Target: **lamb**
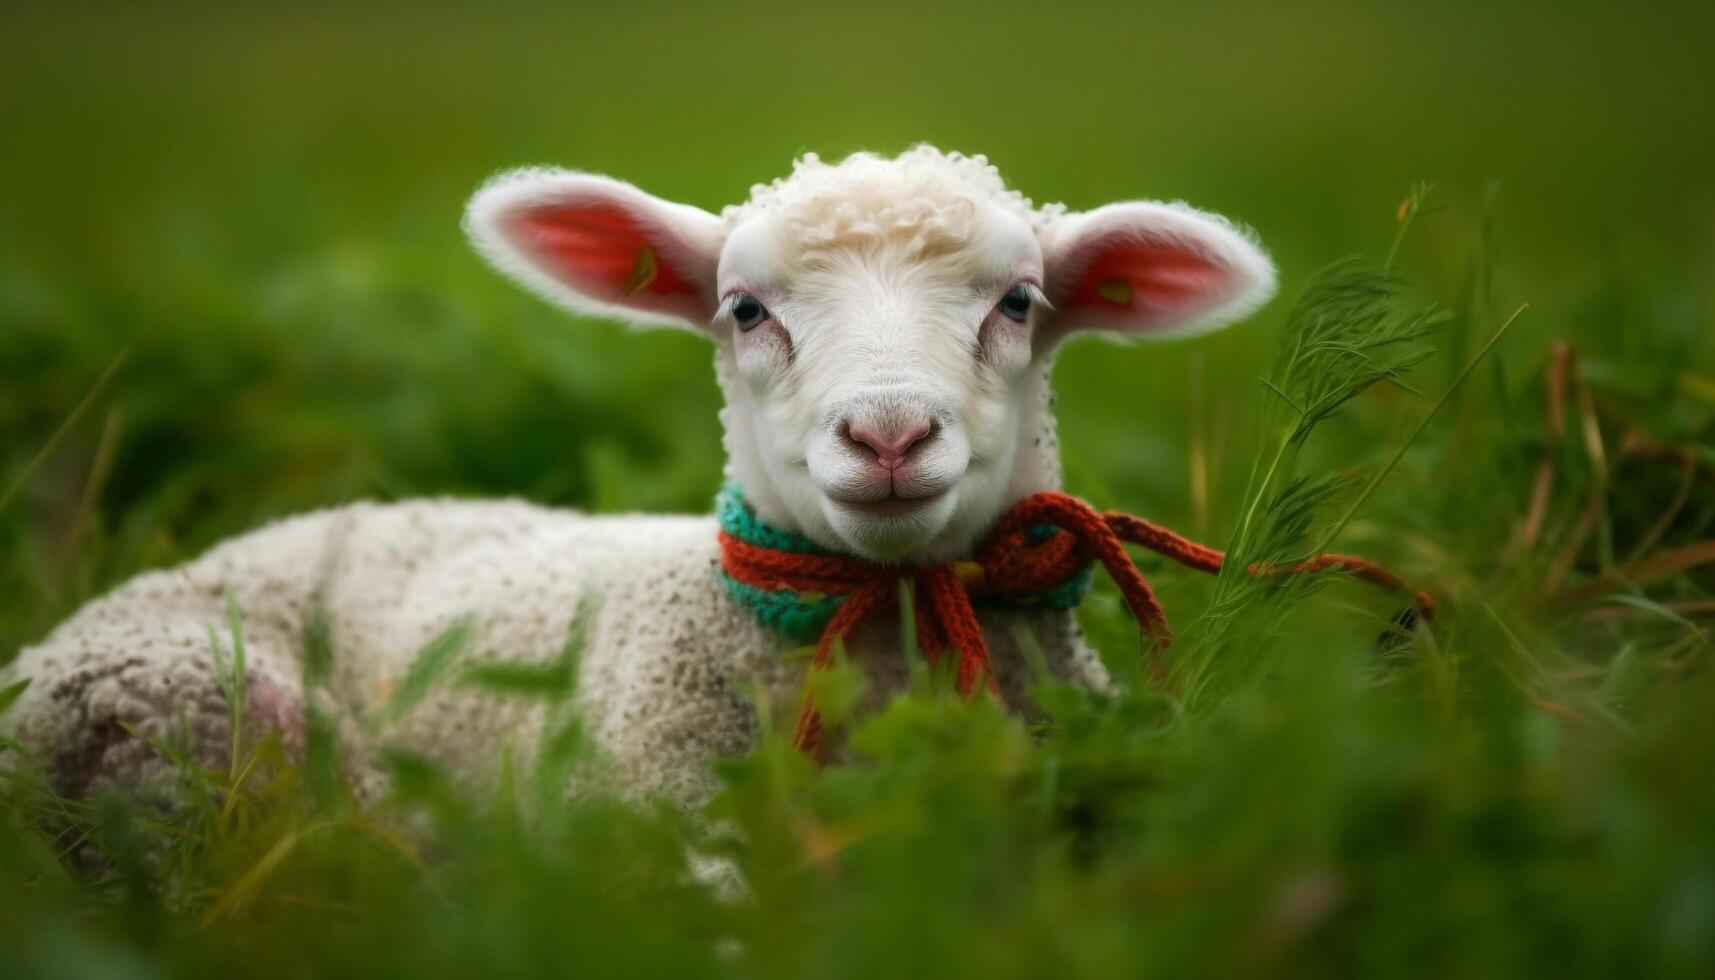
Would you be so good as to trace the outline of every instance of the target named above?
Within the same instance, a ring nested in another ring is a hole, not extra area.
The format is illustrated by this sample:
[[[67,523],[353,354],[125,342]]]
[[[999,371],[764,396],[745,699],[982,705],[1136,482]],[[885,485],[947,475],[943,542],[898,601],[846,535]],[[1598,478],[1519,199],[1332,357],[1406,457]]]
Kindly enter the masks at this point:
[[[749,520],[821,551],[907,568],[965,558],[1012,504],[1061,482],[1049,381],[1056,349],[1075,332],[1154,338],[1190,335],[1245,317],[1274,293],[1274,267],[1246,230],[1181,204],[1127,201],[1080,213],[1030,203],[983,159],[920,146],[891,159],[863,152],[831,165],[812,155],[718,216],[601,175],[531,168],[498,175],[470,200],[464,224],[477,249],[503,273],[576,314],[700,331],[714,342],[732,502]],[[146,573],[91,603],[17,658],[0,681],[32,680],[3,722],[65,793],[150,785],[171,765],[135,733],[184,741],[193,758],[224,766],[233,733],[209,642],[229,632],[228,602],[242,611],[249,735],[276,730],[290,749],[302,738],[304,633],[319,616],[332,632],[334,708],[354,718],[373,711],[403,679],[418,650],[459,623],[469,624],[470,655],[540,664],[562,654],[579,608],[590,609],[575,699],[618,787],[693,803],[710,792],[709,759],[743,752],[759,738],[758,699],[791,706],[800,695],[804,669],[781,656],[804,641],[763,622],[724,573],[712,516],[588,516],[517,501],[428,500],[348,505],[282,521],[224,543],[183,567]],[[503,745],[526,751],[547,721],[544,706],[454,686],[433,690],[386,733],[387,742],[428,754],[473,779],[492,772]],[[1028,668],[1016,637],[1031,637],[1058,676],[1099,688],[1108,678],[1064,607],[978,607],[995,687],[1009,706],[1027,706]],[[907,678],[896,617],[872,617],[847,637],[846,653],[880,697]],[[351,726],[354,754],[364,756],[366,728]]]

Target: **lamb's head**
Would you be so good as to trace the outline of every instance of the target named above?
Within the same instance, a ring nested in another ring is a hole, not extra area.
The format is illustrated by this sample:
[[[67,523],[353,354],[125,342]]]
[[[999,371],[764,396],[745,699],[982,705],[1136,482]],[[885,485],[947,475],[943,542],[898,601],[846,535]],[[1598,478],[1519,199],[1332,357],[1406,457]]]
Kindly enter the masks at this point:
[[[541,168],[503,174],[472,198],[465,224],[475,243],[500,269],[572,311],[647,324],[688,326],[714,337],[723,389],[730,469],[764,519],[801,531],[826,546],[888,561],[938,560],[963,554],[1015,500],[1059,482],[1047,386],[1052,354],[1063,337],[1081,329],[1151,337],[1185,335],[1237,319],[1273,294],[1273,265],[1248,237],[1222,219],[1176,204],[1126,202],[1074,214],[1057,205],[1038,208],[1006,186],[985,160],[918,147],[892,160],[861,153],[833,166],[806,155],[787,178],[753,188],[751,199],[719,215],[657,198],[610,178]]]

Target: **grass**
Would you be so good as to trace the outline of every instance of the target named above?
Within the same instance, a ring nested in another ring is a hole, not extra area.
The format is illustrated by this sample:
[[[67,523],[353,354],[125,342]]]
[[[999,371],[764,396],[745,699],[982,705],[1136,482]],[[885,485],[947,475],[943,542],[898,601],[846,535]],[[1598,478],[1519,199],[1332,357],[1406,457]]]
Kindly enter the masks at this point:
[[[110,585],[275,516],[361,497],[507,493],[590,510],[706,510],[720,478],[716,395],[701,340],[567,320],[486,272],[457,238],[458,203],[492,169],[540,160],[601,169],[712,208],[806,149],[899,148],[918,138],[988,152],[1025,191],[1083,207],[1138,194],[1183,198],[1254,222],[1281,266],[1285,294],[1253,323],[1190,345],[1073,345],[1055,375],[1071,490],[1268,559],[1329,546],[1382,559],[1431,589],[1443,608],[1433,626],[1396,624],[1397,600],[1342,581],[1204,580],[1141,557],[1174,622],[1178,698],[1146,683],[1137,633],[1112,589],[1098,588],[1079,616],[1123,685],[1108,698],[1044,683],[1040,727],[953,697],[933,671],[877,716],[847,719],[861,763],[813,773],[789,747],[786,717],[752,755],[720,764],[726,792],[698,816],[559,791],[592,749],[568,711],[529,762],[496,749],[498,786],[481,794],[451,783],[430,760],[390,754],[391,796],[359,805],[319,708],[294,759],[273,742],[239,743],[218,770],[181,766],[180,808],[61,798],[10,779],[0,805],[0,976],[611,974],[632,976],[1709,975],[1715,968],[1715,675],[1709,670],[1715,533],[1715,242],[1715,122],[1683,110],[1712,88],[1707,13],[1448,4],[1432,15],[1343,4],[1198,11],[951,6],[858,12],[630,5],[605,12],[528,7],[240,10],[166,5],[5,9],[1,106],[0,196],[0,660]],[[428,646],[382,715],[401,715],[433,684],[468,683],[561,706],[576,684],[576,646],[540,672],[455,663],[467,635],[458,624]],[[330,633],[312,629],[303,660],[312,687],[332,675]],[[1318,286],[1340,281],[1371,298],[1316,321]],[[210,643],[240,664],[235,609]],[[1015,58],[1029,62],[1028,84],[994,80]]]

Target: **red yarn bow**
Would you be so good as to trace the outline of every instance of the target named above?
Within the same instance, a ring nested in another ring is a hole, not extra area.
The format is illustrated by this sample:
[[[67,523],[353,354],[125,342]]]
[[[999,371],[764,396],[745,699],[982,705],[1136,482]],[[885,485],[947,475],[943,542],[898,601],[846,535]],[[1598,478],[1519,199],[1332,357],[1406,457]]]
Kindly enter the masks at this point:
[[[949,649],[958,651],[957,690],[971,696],[979,682],[998,698],[986,644],[971,600],[976,596],[1027,602],[1066,582],[1089,562],[1099,561],[1118,586],[1141,628],[1162,650],[1172,639],[1162,607],[1125,550],[1124,542],[1145,547],[1188,567],[1210,573],[1219,572],[1225,555],[1145,520],[1119,512],[1101,513],[1062,491],[1046,491],[1022,499],[1005,515],[971,560],[907,569],[849,557],[802,554],[753,545],[723,531],[720,535],[723,568],[730,577],[756,588],[847,596],[820,635],[810,669],[819,671],[831,665],[834,643],[845,640],[863,620],[896,606],[899,582],[908,578],[915,584],[917,641],[932,664]],[[1407,590],[1406,583],[1387,569],[1359,557],[1322,554],[1292,569],[1300,573],[1335,568],[1387,589]],[[807,754],[818,755],[822,744],[822,721],[812,698],[807,695],[796,726],[795,745]],[[1433,617],[1433,602],[1426,593],[1416,592],[1417,607],[1425,619]],[[1028,532],[1046,524],[1061,531],[1032,544]]]

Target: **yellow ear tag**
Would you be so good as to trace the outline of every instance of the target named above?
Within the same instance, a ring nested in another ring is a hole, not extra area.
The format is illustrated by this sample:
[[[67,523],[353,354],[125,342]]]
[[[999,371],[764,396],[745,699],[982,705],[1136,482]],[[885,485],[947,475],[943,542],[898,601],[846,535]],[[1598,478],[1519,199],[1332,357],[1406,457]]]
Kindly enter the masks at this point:
[[[1122,306],[1129,305],[1132,298],[1132,284],[1126,279],[1108,279],[1099,283],[1096,289],[1097,294],[1103,299],[1115,305]]]
[[[634,295],[650,285],[658,276],[658,268],[654,251],[649,245],[643,245],[638,251],[635,264],[624,284],[624,289],[627,295]]]

